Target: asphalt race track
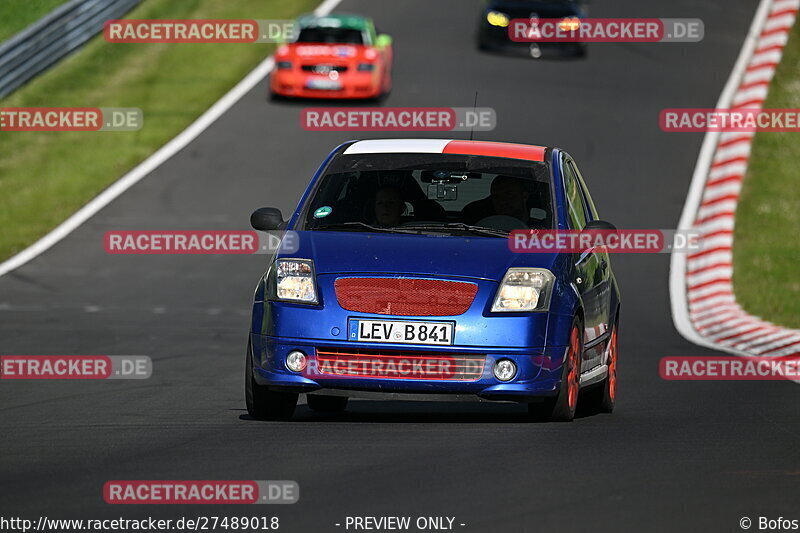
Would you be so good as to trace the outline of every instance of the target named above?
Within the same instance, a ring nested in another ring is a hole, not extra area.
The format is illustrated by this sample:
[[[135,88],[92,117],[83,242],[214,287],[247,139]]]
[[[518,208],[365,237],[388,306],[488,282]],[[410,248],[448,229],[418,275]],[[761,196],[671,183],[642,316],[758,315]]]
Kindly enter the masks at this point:
[[[277,514],[284,532],[345,530],[334,525],[349,515],[455,516],[462,531],[738,531],[741,516],[800,517],[800,407],[797,384],[789,382],[668,382],[658,376],[660,357],[712,354],[680,338],[669,313],[668,254],[615,256],[613,265],[622,290],[620,397],[615,414],[580,417],[572,423],[532,424],[520,405],[353,401],[344,415],[324,416],[299,405],[293,423],[256,422],[246,415],[243,396],[243,368],[252,291],[268,256],[114,256],[104,253],[102,238],[106,230],[187,229],[248,229],[249,213],[258,206],[278,206],[286,215],[293,207],[318,164],[333,146],[358,135],[302,131],[298,116],[307,103],[269,103],[262,83],[195,141],[50,251],[0,279],[0,351],[5,354],[150,355],[155,370],[151,380],[87,382],[4,381],[0,387],[0,516],[68,518]],[[592,17],[691,17],[705,20],[703,43],[593,44],[585,61],[538,61],[479,53],[474,45],[477,0],[345,0],[337,10],[370,14],[395,41],[394,89],[385,106],[471,106],[476,89],[479,105],[496,108],[498,127],[475,138],[561,146],[577,159],[603,217],[626,229],[676,227],[703,134],[660,132],[657,113],[664,107],[713,107],[730,72],[757,6],[756,0],[596,1],[591,6]],[[102,484],[112,479],[292,479],[301,485],[300,503],[288,506],[111,506],[102,501]]]

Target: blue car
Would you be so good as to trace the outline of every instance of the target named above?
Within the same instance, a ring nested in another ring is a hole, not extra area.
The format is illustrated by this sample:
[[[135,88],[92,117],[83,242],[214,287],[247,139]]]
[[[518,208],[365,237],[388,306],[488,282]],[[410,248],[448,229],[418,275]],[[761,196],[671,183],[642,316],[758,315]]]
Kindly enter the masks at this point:
[[[579,252],[520,253],[511,249],[509,236],[513,230],[614,230],[598,214],[576,164],[567,153],[556,148],[492,142],[431,139],[356,140],[340,145],[325,159],[287,222],[276,208],[260,208],[251,215],[251,226],[260,231],[293,230],[298,246],[290,252],[277,251],[256,287],[247,355],[245,389],[248,413],[257,420],[290,420],[301,393],[306,393],[308,406],[315,411],[344,411],[349,397],[436,400],[489,400],[526,403],[532,419],[569,421],[574,417],[578,399],[596,412],[611,412],[615,404],[617,383],[619,292],[607,252],[598,247]]]

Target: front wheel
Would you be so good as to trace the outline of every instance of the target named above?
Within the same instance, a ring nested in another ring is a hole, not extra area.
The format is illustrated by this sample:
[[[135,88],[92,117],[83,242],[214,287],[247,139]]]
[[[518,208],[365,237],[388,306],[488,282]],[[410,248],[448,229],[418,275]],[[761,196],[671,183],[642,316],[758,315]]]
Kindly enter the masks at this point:
[[[281,102],[287,99],[285,96],[274,91],[270,88],[268,91],[268,100],[271,102]]]
[[[252,344],[248,341],[248,351],[246,360],[245,381],[245,393],[247,410],[250,416],[257,420],[263,420],[286,421],[291,419],[295,410],[298,398],[298,393],[291,393],[271,391],[266,387],[257,383],[253,374]]]
[[[614,410],[617,392],[618,336],[618,325],[614,325],[610,338],[607,350],[608,355],[606,362],[608,369],[607,376],[603,382],[597,386],[586,395],[586,403],[593,412],[610,413]]]
[[[583,347],[583,327],[579,317],[574,318],[570,332],[569,343],[566,351],[563,366],[561,386],[556,396],[547,398],[542,402],[528,404],[529,415],[533,420],[542,421],[572,421],[575,415],[579,395],[581,366]]]

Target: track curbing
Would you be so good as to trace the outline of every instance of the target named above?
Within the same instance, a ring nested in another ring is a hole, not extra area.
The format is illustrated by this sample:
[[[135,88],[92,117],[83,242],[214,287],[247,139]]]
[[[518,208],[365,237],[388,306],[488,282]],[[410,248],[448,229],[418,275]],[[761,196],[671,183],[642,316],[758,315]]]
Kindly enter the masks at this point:
[[[733,268],[732,254],[735,213],[752,146],[753,133],[726,133],[708,132],[705,137],[679,224],[680,229],[700,232],[704,250],[693,254],[672,253],[670,273],[670,293],[673,321],[680,334],[695,344],[743,356],[800,356],[800,331],[781,327],[749,314],[736,302],[732,286]],[[736,63],[716,107],[720,109],[762,108],[800,6],[800,0],[762,0]]]

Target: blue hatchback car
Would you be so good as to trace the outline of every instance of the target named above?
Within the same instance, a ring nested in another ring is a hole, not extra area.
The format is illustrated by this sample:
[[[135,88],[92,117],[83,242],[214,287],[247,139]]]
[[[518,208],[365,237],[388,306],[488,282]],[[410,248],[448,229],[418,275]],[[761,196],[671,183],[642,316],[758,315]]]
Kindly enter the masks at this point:
[[[519,144],[437,139],[356,140],[337,147],[324,161],[287,222],[276,208],[260,208],[251,215],[251,226],[261,231],[293,230],[299,244],[295,252],[276,252],[255,291],[245,377],[246,404],[250,416],[262,420],[287,420],[292,417],[300,394],[305,393],[311,410],[342,411],[350,397],[437,400],[494,400],[526,403],[532,419],[571,421],[579,399],[595,411],[612,412],[616,397],[618,348],[619,292],[606,251],[592,248],[579,253],[517,253],[508,244],[511,230],[557,230],[614,229],[600,218],[575,162],[564,150]]]

